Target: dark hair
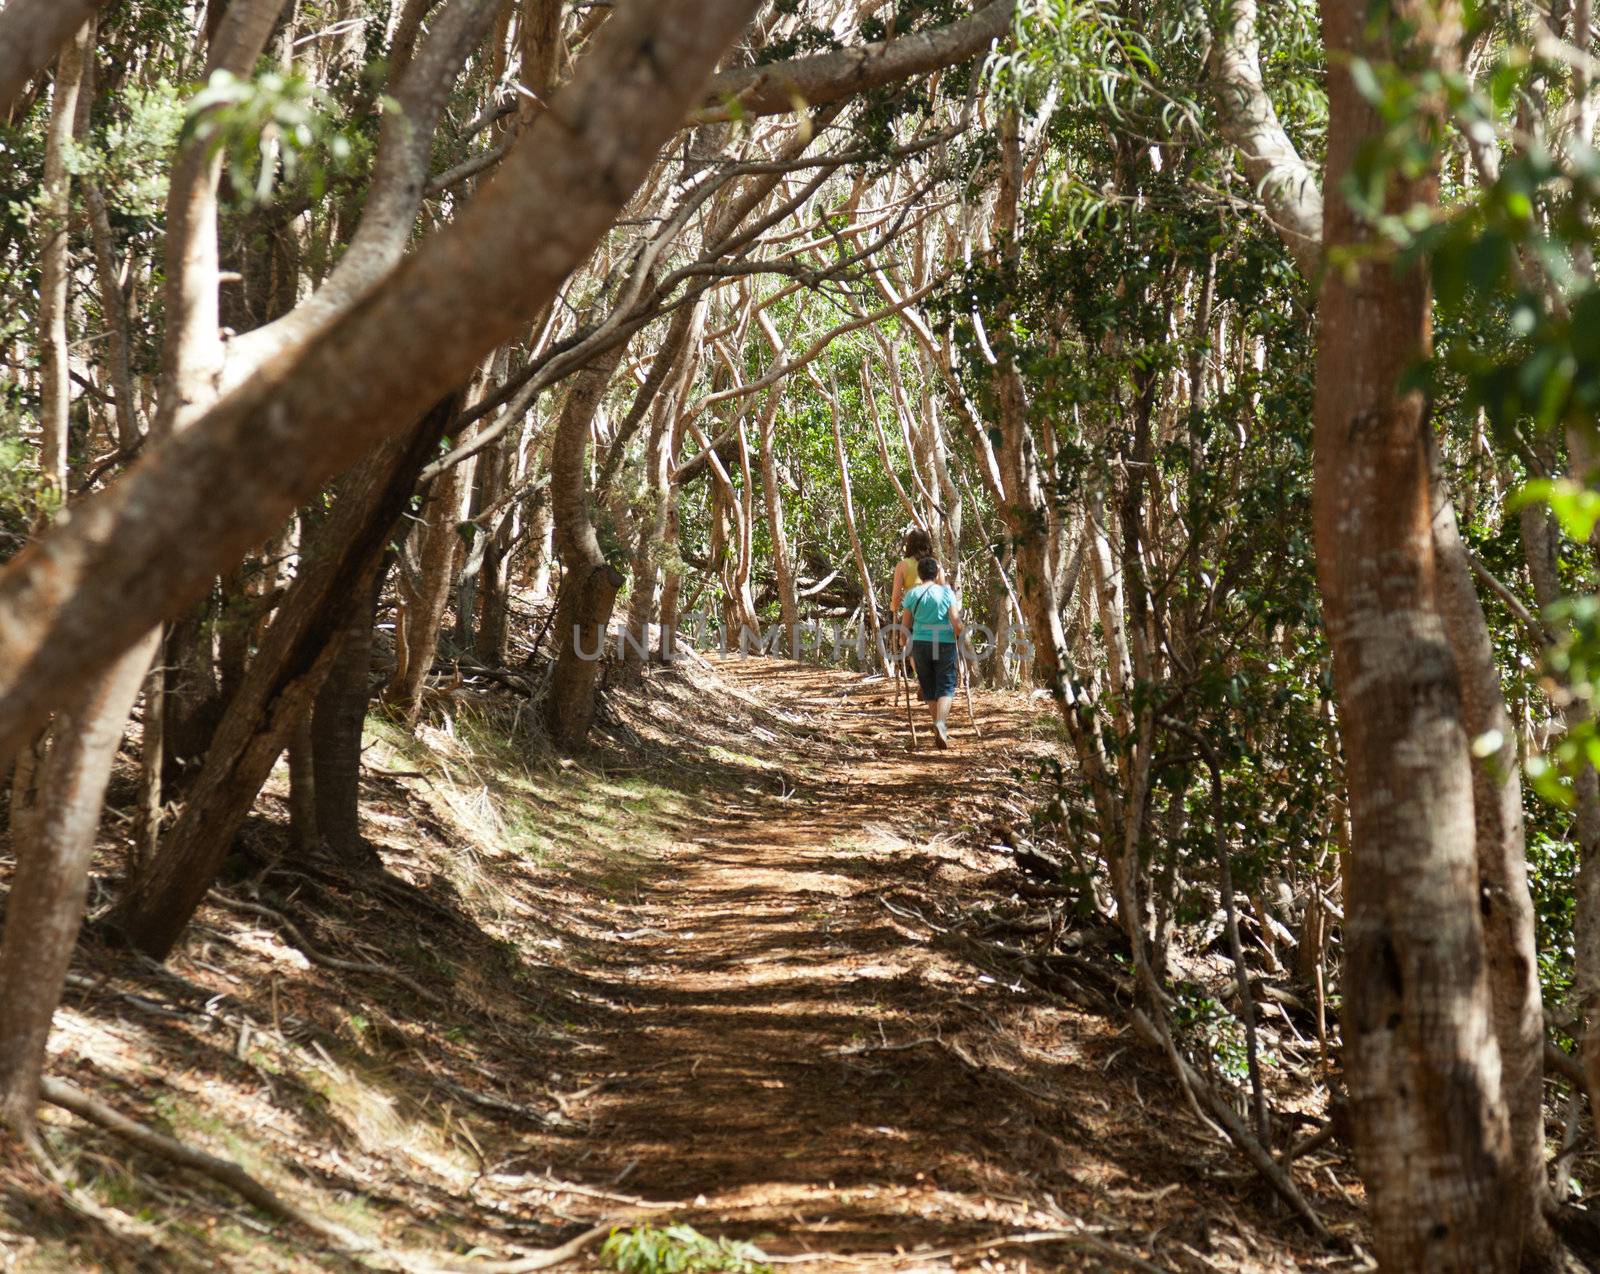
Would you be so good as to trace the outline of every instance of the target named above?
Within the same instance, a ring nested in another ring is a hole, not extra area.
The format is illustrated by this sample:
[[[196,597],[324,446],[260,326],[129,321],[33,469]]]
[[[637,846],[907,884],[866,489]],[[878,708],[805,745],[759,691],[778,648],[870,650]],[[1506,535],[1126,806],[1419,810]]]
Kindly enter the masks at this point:
[[[904,543],[905,555],[909,558],[919,559],[931,553],[932,549],[931,539],[926,531],[918,528],[907,533]]]
[[[918,562],[918,573],[920,581],[927,582],[937,579],[940,569],[940,565],[935,557],[928,555],[920,558]]]

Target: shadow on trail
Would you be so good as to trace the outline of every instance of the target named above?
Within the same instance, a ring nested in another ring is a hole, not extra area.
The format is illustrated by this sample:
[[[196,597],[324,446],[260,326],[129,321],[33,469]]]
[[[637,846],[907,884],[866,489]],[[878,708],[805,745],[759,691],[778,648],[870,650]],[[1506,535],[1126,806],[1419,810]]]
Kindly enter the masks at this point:
[[[1036,724],[1023,704],[983,695],[986,740],[911,754],[888,697],[816,668],[770,660],[719,669],[737,690],[809,724],[807,734],[745,712],[771,738],[736,748],[709,726],[676,753],[629,724],[637,742],[550,778],[543,858],[463,843],[434,810],[391,779],[368,778],[366,799],[402,811],[374,832],[386,870],[360,875],[290,854],[281,820],[253,821],[224,892],[289,917],[313,955],[266,916],[209,904],[168,971],[90,947],[83,958],[94,983],[69,997],[70,1008],[174,1065],[134,1081],[114,1047],[79,1050],[76,1077],[119,1103],[155,1109],[177,1135],[195,1135],[185,1119],[211,1119],[285,1163],[324,1198],[359,1198],[396,1233],[432,1243],[548,1245],[598,1221],[668,1218],[756,1240],[771,1253],[824,1253],[819,1270],[871,1253],[879,1268],[947,1268],[917,1254],[1085,1219],[1155,1257],[1174,1269],[1203,1269],[1180,1252],[1209,1246],[1195,1194],[1275,1225],[1255,1183],[1185,1120],[1164,1071],[1130,1046],[1121,1028],[994,969],[926,920],[980,902],[1008,864],[965,836],[1003,802],[1029,801],[1014,776],[1037,764]],[[586,815],[597,783],[642,770],[684,802],[615,855],[595,852]],[[644,701],[678,739],[694,688],[663,675]],[[1073,1247],[1030,1247],[1031,1268],[1106,1268]],[[85,1174],[114,1172],[102,1135],[72,1129]],[[225,1088],[242,1096],[233,1110],[200,1109],[200,1096]],[[162,1181],[171,1171],[133,1156],[143,1176]],[[169,1268],[206,1268],[184,1248]],[[326,955],[368,968],[330,967]]]
[[[1014,1230],[1061,1225],[1062,1214],[1098,1216],[1116,1188],[1157,1198],[1215,1175],[1241,1204],[1259,1203],[1249,1182],[1222,1178],[1214,1144],[1170,1126],[1180,1101],[1162,1071],[1128,1048],[1117,1027],[990,972],[959,947],[892,915],[882,897],[915,895],[931,909],[971,904],[991,881],[995,863],[942,839],[973,803],[1015,794],[1016,745],[1030,734],[1023,714],[995,724],[1000,743],[937,754],[905,753],[886,703],[806,694],[823,673],[781,664],[762,683],[789,704],[842,717],[854,743],[877,732],[881,746],[811,768],[785,801],[743,799],[694,830],[633,907],[635,936],[597,961],[623,981],[610,992],[624,1011],[600,1027],[604,1069],[637,1077],[585,1105],[589,1139],[571,1159],[555,1151],[557,1173],[668,1203],[700,1225],[756,1238],[773,1252],[893,1253],[951,1247]],[[1036,1251],[1051,1267],[1101,1268],[1067,1249]],[[1168,1220],[1169,1238],[1202,1240],[1203,1221]]]

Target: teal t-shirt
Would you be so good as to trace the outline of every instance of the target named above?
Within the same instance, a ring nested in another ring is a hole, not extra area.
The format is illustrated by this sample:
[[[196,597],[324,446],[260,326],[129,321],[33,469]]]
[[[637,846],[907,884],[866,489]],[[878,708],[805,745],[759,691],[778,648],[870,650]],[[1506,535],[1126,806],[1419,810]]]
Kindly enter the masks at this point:
[[[912,640],[954,644],[955,639],[954,629],[949,619],[950,612],[956,607],[956,596],[948,586],[932,582],[919,584],[904,595],[903,608],[911,613],[913,623]]]

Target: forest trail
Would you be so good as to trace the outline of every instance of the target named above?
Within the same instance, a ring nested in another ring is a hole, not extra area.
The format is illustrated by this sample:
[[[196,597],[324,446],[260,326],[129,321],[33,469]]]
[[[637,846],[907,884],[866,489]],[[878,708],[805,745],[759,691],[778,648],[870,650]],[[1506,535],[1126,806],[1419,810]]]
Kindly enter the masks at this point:
[[[1117,1024],[1086,1013],[1020,979],[1015,966],[987,959],[950,916],[982,910],[996,855],[972,848],[975,831],[1023,797],[1048,729],[1017,695],[979,695],[980,741],[958,704],[950,752],[933,752],[927,729],[916,752],[883,684],[796,664],[723,659],[719,670],[736,688],[814,722],[816,750],[764,791],[748,786],[703,809],[642,888],[608,961],[622,1010],[619,1027],[584,1041],[599,1047],[576,1086],[596,1091],[571,1113],[589,1133],[555,1175],[591,1182],[711,1233],[753,1239],[763,1251],[817,1269],[1282,1269],[1289,1254],[1261,1232],[1255,1182],[1179,1113],[1180,1098]],[[605,1218],[605,1203],[568,1197],[582,1215]],[[1292,1224],[1267,1221],[1294,1240]]]
[[[691,1226],[710,1239],[755,1243],[774,1269],[1259,1271],[1364,1269],[1358,1260],[1313,1245],[1235,1155],[1189,1116],[1160,1059],[1135,1043],[1115,998],[1120,976],[1112,930],[1067,917],[1063,891],[1028,877],[1000,841],[1046,798],[1041,771],[1058,752],[1052,719],[1016,694],[978,694],[981,741],[958,705],[951,751],[909,750],[904,718],[883,681],[780,660],[690,659],[676,668],[608,691],[600,743],[581,763],[528,752],[516,732],[523,701],[499,688],[452,700],[415,734],[370,719],[362,809],[386,870],[360,875],[290,852],[281,774],[186,943],[164,967],[86,946],[54,1039],[54,1072],[140,1121],[247,1164],[286,1195],[398,1251],[459,1254],[429,1270],[485,1268],[465,1255],[544,1252],[594,1228]],[[51,1111],[50,1142],[102,1208],[166,1222],[105,1230],[39,1197],[38,1183],[0,1163],[0,1254],[21,1269],[303,1274],[350,1265],[291,1226],[266,1226],[233,1196]],[[1346,1189],[1321,1167],[1310,1187],[1326,1217],[1350,1231],[1358,1213]],[[568,1268],[617,1269],[593,1234]],[[121,862],[113,846],[97,868],[97,895],[110,896]]]

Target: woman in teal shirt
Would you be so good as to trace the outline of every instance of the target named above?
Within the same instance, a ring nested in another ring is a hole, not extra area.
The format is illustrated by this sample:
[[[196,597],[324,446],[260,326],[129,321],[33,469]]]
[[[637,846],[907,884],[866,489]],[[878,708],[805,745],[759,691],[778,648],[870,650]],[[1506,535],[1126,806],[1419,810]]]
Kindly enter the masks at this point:
[[[919,583],[907,592],[902,600],[901,625],[911,633],[910,653],[916,669],[922,701],[929,706],[937,747],[948,748],[947,716],[957,688],[959,644],[962,627],[959,605],[953,590],[938,581],[941,566],[933,556],[923,556],[917,564]]]

